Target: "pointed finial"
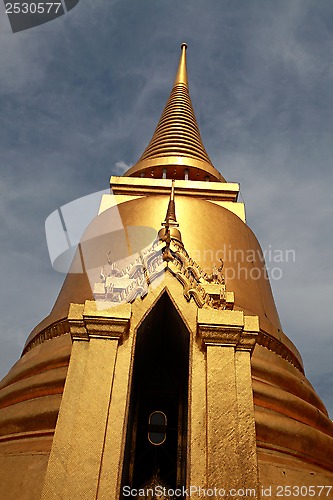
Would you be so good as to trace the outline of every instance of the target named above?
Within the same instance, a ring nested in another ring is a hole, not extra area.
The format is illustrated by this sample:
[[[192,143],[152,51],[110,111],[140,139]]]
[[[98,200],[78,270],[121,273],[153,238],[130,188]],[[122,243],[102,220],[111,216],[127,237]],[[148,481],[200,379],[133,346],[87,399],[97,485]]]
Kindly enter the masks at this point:
[[[166,251],[169,256],[169,250],[171,239],[177,240],[178,244],[182,244],[182,239],[181,234],[178,228],[179,224],[177,223],[175,207],[174,190],[175,181],[172,180],[171,192],[167,210],[165,220],[162,224],[163,228],[158,232],[159,239],[166,242]],[[166,257],[164,260],[168,260]]]
[[[187,44],[182,42],[181,47],[181,54],[178,68],[176,76],[174,83],[174,86],[181,84],[188,85],[187,71],[186,62],[186,54]]]
[[[167,227],[171,226],[170,225],[174,227],[178,226],[175,210],[174,191],[174,180],[172,180],[172,185],[171,189],[170,198],[166,215],[165,222],[162,223],[163,226]]]

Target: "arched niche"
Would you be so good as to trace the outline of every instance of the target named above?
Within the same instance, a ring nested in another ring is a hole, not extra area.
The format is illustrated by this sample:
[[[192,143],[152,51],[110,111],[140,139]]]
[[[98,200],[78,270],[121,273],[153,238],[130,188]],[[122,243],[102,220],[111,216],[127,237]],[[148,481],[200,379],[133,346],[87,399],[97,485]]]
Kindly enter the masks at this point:
[[[189,333],[184,323],[169,297],[166,291],[159,299],[137,330],[129,413],[126,441],[126,446],[122,485],[134,488],[141,488],[153,481],[160,480],[161,484],[174,488],[185,485],[187,437],[189,356]],[[160,422],[162,428],[152,426],[152,414],[165,414],[164,422]],[[158,445],[149,438],[154,431],[166,435]]]

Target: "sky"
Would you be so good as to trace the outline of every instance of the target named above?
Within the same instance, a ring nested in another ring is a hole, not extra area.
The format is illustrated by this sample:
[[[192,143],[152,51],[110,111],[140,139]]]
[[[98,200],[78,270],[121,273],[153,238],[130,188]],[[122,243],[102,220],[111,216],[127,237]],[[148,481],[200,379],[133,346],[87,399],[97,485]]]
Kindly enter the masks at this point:
[[[295,251],[295,260],[279,263],[283,274],[271,282],[283,329],[302,354],[307,376],[333,416],[333,334],[332,330],[333,290],[332,254],[333,114],[333,4],[331,0],[183,0],[82,0],[71,11],[49,23],[14,34],[0,2],[0,246],[1,285],[0,378],[4,376],[20,355],[28,333],[50,312],[65,276],[52,269],[45,236],[45,219],[62,205],[109,187],[109,175],[120,175],[138,159],[150,139],[170,92],[178,62],[181,42],[186,42],[191,97],[205,146],[214,165],[228,181],[241,183],[241,200],[246,203],[247,221],[265,250]]]

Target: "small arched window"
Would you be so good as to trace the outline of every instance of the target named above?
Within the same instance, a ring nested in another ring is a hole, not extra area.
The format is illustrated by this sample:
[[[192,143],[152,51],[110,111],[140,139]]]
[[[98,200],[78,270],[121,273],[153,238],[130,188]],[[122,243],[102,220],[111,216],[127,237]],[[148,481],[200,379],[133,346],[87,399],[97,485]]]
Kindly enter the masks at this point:
[[[166,435],[167,419],[166,415],[161,411],[155,411],[150,414],[149,418],[148,429],[148,439],[151,444],[155,445],[159,445],[163,444],[166,439]]]

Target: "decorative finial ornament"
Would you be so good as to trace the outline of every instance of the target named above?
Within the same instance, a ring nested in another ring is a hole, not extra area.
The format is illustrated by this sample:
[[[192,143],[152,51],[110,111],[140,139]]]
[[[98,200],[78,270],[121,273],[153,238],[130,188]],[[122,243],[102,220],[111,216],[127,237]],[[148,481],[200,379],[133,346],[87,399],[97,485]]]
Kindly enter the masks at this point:
[[[181,234],[178,228],[179,226],[176,217],[175,205],[174,192],[174,185],[176,181],[172,180],[171,192],[167,210],[164,222],[161,224],[163,227],[158,234],[160,240],[166,242],[166,250],[169,256],[170,252],[169,251],[171,239],[177,240],[178,243],[182,245],[182,239]]]
[[[167,227],[171,226],[173,227],[177,227],[180,225],[177,223],[175,210],[174,191],[174,180],[172,180],[172,185],[168,207],[165,220],[162,224],[163,226]]]
[[[171,252],[170,247],[172,237],[181,243],[181,235],[180,230],[176,229],[179,225],[176,219],[175,207],[174,194],[174,180],[172,180],[172,184],[169,202],[166,215],[165,220],[161,225],[164,226],[164,230],[159,231],[159,238],[167,244],[163,252],[163,260],[167,262],[172,261],[174,257]]]

